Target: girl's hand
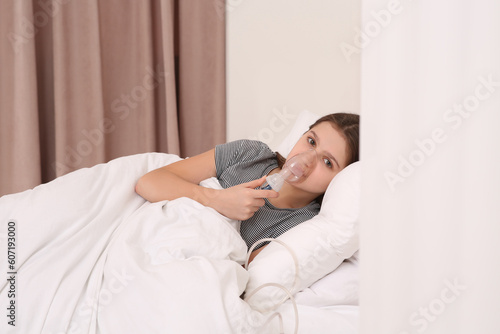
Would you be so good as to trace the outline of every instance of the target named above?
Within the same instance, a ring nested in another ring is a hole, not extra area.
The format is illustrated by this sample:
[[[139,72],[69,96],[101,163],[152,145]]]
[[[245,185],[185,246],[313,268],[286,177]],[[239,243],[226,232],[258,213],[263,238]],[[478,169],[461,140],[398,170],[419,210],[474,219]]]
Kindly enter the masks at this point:
[[[219,190],[214,195],[208,204],[220,213],[229,218],[239,220],[246,220],[253,216],[256,211],[265,204],[264,198],[275,198],[279,196],[279,193],[273,190],[266,190],[254,189],[264,183],[266,176],[263,176],[262,178],[245,183],[225,189]]]

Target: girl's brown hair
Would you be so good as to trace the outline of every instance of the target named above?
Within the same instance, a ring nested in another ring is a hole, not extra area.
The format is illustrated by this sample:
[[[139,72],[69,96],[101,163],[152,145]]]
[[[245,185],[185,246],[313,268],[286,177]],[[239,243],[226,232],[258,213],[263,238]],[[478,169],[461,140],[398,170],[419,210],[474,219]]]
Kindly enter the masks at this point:
[[[347,156],[348,158],[347,165],[355,162],[359,160],[359,125],[360,119],[359,115],[350,113],[334,113],[321,117],[314,123],[310,125],[309,130],[321,123],[325,122],[329,122],[335,129],[339,131],[346,141],[348,152]],[[276,152],[279,166],[281,169],[286,160],[280,153]]]

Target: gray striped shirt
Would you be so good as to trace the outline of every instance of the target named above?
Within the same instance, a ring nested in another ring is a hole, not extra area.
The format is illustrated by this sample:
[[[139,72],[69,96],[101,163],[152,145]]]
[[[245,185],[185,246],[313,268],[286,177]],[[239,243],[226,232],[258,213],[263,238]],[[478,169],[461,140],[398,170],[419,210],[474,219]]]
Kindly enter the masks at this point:
[[[244,140],[239,140],[216,146],[215,151],[215,160],[217,177],[222,187],[227,188],[243,183],[258,179],[265,175],[278,166],[276,154],[272,152],[268,146],[260,141]],[[258,210],[250,219],[241,222],[240,233],[249,249],[253,243],[262,238],[276,238],[288,230],[304,221],[309,219],[318,214],[320,206],[317,202],[312,202],[308,205],[302,208],[294,209],[284,208],[278,208],[274,206],[265,198],[265,205]],[[266,243],[259,244],[258,248],[266,244]]]

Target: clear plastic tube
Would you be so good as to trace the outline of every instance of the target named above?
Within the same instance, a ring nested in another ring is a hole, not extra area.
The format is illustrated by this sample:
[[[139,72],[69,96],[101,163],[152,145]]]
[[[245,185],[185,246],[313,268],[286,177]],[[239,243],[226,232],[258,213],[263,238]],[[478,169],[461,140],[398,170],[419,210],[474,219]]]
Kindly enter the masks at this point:
[[[310,173],[314,168],[317,161],[316,152],[312,149],[296,155],[287,160],[280,172],[271,175],[266,178],[266,182],[259,188],[262,189],[280,191],[284,183],[284,182],[293,183],[297,183],[302,181],[308,177]]]

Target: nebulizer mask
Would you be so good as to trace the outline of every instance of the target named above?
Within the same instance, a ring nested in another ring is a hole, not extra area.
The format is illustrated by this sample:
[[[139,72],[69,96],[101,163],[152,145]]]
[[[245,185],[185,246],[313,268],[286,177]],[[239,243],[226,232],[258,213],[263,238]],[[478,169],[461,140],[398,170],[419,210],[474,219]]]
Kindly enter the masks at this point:
[[[301,182],[307,178],[314,168],[317,162],[317,157],[315,149],[310,149],[294,156],[287,160],[279,173],[276,173],[266,177],[266,181],[260,188],[260,189],[280,191],[281,188],[285,182],[292,184]]]

